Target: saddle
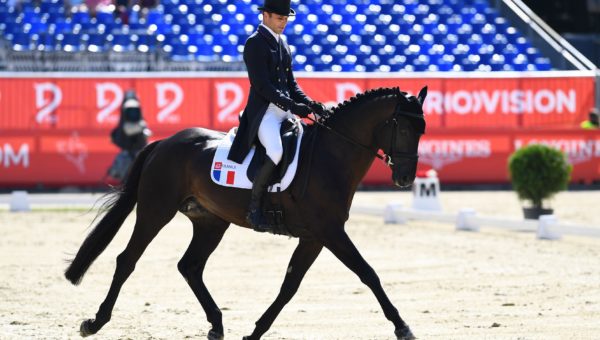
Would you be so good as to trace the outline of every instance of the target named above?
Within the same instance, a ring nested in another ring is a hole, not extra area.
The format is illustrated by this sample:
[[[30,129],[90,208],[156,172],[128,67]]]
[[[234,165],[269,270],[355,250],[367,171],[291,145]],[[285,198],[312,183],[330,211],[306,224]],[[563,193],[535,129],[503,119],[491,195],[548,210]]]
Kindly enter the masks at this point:
[[[281,182],[282,179],[293,160],[296,154],[296,147],[300,133],[300,126],[294,119],[288,119],[283,121],[280,129],[280,133],[283,149],[283,154],[282,159],[275,169],[274,173],[269,183],[269,185]],[[247,177],[253,182],[257,172],[265,161],[267,156],[265,147],[258,143],[257,142],[255,151],[247,170]]]

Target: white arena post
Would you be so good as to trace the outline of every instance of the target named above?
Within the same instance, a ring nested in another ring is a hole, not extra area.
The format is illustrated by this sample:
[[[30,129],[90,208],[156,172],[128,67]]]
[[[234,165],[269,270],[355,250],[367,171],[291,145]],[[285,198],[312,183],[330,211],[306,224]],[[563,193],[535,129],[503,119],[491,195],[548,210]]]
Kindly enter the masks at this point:
[[[456,220],[456,230],[465,231],[475,231],[473,232],[479,231],[479,226],[476,219],[476,211],[471,208],[463,208],[459,210]]]
[[[538,239],[553,240],[559,240],[561,237],[560,228],[558,224],[558,219],[553,215],[540,215],[538,222],[538,226],[536,235]]]
[[[402,207],[402,203],[393,202],[386,205],[384,212],[384,224],[406,224],[406,219],[401,213]]]
[[[27,191],[12,191],[11,195],[10,206],[9,210],[12,212],[16,212],[31,211],[30,207],[28,195]]]
[[[426,177],[416,177],[413,186],[413,201],[412,208],[416,210],[437,211],[441,211],[442,209],[439,197],[440,189],[440,183],[437,174],[433,169],[427,172]]]

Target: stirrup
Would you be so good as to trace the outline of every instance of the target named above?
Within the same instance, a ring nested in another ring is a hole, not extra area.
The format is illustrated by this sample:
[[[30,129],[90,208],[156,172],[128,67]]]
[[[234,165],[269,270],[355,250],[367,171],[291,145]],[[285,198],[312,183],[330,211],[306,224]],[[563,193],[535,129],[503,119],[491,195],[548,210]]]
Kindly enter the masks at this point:
[[[272,232],[272,226],[267,223],[266,218],[265,218],[260,209],[256,209],[258,210],[253,210],[249,212],[246,216],[246,221],[250,224],[253,229],[254,230],[258,232]],[[258,221],[258,223],[254,223]]]

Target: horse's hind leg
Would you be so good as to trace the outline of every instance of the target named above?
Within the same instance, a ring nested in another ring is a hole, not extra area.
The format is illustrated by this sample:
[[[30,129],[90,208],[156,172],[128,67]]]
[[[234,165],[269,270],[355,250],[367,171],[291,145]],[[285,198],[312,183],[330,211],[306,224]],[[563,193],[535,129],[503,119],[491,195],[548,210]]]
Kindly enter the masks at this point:
[[[345,231],[340,228],[340,230],[329,234],[324,243],[327,248],[342,262],[359,277],[361,281],[369,287],[376,297],[382,308],[387,319],[391,321],[395,327],[395,334],[398,340],[411,340],[415,338],[408,326],[401,318],[397,310],[390,301],[385,292],[376,273],[373,269],[363,258]]]
[[[304,276],[320,253],[323,246],[318,242],[301,239],[293,254],[287,269],[286,275],[278,296],[272,304],[256,323],[256,327],[251,335],[243,338],[246,340],[255,339],[259,339],[270,327],[283,308],[291,299],[297,291]]]
[[[137,262],[149,244],[163,227],[170,221],[177,211],[175,207],[168,207],[163,204],[159,207],[155,207],[143,206],[140,201],[137,208],[136,221],[132,235],[124,251],[117,257],[115,273],[108,293],[105,299],[100,306],[95,319],[91,319],[84,321],[81,325],[80,330],[81,336],[88,336],[97,332],[110,320],[113,308],[121,288],[127,279],[134,270]]]
[[[211,296],[204,283],[202,278],[205,265],[209,257],[218,245],[229,225],[229,223],[213,215],[207,216],[193,220],[193,238],[186,252],[178,264],[178,269],[185,279],[197,298],[206,313],[208,321],[212,327],[208,334],[208,339],[214,340],[224,338],[224,333],[221,312]]]

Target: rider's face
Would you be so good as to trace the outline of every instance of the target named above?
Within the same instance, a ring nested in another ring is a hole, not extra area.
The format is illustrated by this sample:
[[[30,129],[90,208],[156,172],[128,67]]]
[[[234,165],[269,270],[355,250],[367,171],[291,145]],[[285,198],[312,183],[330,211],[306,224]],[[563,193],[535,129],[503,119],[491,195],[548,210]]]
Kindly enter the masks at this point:
[[[273,31],[277,34],[282,34],[282,33],[286,26],[288,21],[288,16],[279,15],[274,13],[264,12],[263,15],[263,23]]]

